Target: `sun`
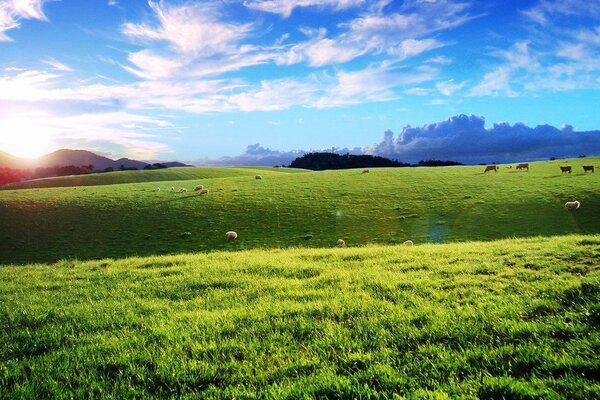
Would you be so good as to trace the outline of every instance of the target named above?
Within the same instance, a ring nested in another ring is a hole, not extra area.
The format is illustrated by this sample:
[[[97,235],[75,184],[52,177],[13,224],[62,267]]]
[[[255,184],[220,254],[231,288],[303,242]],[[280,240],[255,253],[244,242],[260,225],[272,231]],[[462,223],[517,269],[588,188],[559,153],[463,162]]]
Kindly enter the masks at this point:
[[[14,156],[26,158],[35,158],[48,153],[52,149],[54,135],[51,130],[46,127],[42,126],[33,119],[25,116],[8,117],[0,118],[0,150],[8,153]]]

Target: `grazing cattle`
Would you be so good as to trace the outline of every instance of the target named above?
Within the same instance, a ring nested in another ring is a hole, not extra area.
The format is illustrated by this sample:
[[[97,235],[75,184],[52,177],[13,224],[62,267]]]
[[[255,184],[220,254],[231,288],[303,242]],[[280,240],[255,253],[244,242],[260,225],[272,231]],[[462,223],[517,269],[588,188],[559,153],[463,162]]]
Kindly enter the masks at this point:
[[[529,168],[529,164],[528,163],[524,163],[522,164],[518,164],[516,168],[518,170],[526,169],[528,172]]]
[[[484,173],[489,172],[487,171],[492,171],[492,170],[496,172],[498,171],[498,167],[496,166],[487,166],[484,171]]]
[[[587,166],[584,165],[583,168],[584,169],[584,173],[588,173],[586,172],[591,171],[593,174],[594,172],[594,167],[593,165]]]
[[[362,173],[364,174],[365,173],[369,173],[370,172],[369,169],[363,169]]]
[[[570,166],[560,166],[561,172],[562,173],[567,173],[571,174],[572,170],[572,167]]]

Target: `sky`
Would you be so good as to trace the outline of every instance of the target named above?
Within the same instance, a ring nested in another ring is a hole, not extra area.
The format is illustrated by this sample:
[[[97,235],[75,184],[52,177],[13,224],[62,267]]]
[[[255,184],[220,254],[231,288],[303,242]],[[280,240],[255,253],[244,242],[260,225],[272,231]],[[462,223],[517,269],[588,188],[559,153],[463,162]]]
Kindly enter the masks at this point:
[[[282,163],[311,150],[377,154],[412,162],[425,158],[454,159],[467,162],[489,162],[493,160],[536,159],[600,151],[600,0],[476,0],[220,0],[192,1],[170,0],[0,0],[0,149],[18,156],[35,157],[60,148],[81,148],[112,157],[128,157],[146,160],[177,160],[216,165]]]

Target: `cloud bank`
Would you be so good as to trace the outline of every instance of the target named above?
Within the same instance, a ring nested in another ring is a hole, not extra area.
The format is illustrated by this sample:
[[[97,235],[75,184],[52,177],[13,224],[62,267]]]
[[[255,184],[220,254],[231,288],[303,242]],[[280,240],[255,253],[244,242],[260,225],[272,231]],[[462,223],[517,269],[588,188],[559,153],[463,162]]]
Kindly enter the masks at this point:
[[[258,144],[248,146],[245,152],[239,156],[225,157],[215,160],[204,159],[196,161],[195,165],[228,166],[260,166],[289,165],[291,161],[311,151],[326,151],[341,154],[369,154],[412,163],[429,159],[458,161],[467,164],[490,163],[494,162],[503,163],[525,161],[544,160],[550,157],[563,158],[576,157],[582,154],[593,155],[600,155],[600,131],[577,131],[569,124],[560,129],[549,125],[540,125],[533,128],[521,123],[511,125],[507,123],[497,123],[486,129],[484,117],[460,114],[444,121],[417,127],[405,126],[397,136],[390,130],[385,132],[382,141],[373,145],[351,149],[345,148],[339,149],[278,151],[263,147]]]
[[[426,159],[448,159],[470,164],[498,162],[511,162],[548,159],[550,157],[562,158],[573,157],[583,154],[592,155],[600,155],[600,131],[577,132],[569,124],[561,129],[548,125],[541,125],[531,128],[522,123],[511,125],[507,123],[497,123],[486,130],[484,117],[457,115],[445,121],[417,127],[406,126],[396,137],[392,131],[386,131],[381,142],[366,149],[368,153],[400,160],[404,162],[415,162]]]

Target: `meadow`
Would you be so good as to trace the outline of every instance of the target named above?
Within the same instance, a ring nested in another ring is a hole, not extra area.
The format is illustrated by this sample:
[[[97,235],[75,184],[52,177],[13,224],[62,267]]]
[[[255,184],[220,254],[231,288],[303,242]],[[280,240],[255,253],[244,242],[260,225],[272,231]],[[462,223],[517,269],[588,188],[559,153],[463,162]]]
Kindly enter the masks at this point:
[[[333,247],[339,237],[345,239],[349,246],[373,244],[398,244],[409,238],[418,244],[429,242],[437,243],[579,233],[588,234],[600,233],[600,173],[583,174],[582,164],[600,164],[600,158],[531,163],[530,172],[521,172],[501,166],[500,172],[483,173],[483,166],[432,168],[391,168],[371,169],[367,175],[355,170],[313,172],[275,168],[252,169],[248,168],[181,168],[153,171],[133,171],[77,177],[47,179],[9,186],[0,192],[0,263],[50,262],[70,258],[85,260],[109,257],[142,256],[185,253],[200,251],[301,247]],[[575,199],[581,201],[581,208],[575,212],[565,211],[564,202]],[[224,241],[224,233],[230,230],[238,231],[239,239],[232,244]],[[199,196],[190,190],[199,183],[210,189],[209,195]],[[573,165],[575,173],[561,175],[559,165]],[[170,186],[188,188],[189,193],[171,193]],[[160,181],[129,182],[138,179],[156,179]],[[255,180],[257,172],[263,179]],[[55,184],[70,186],[47,187]]]
[[[277,168],[182,168],[154,171],[138,171],[38,180],[0,189],[0,399],[80,398],[309,399],[600,399],[600,173],[584,174],[580,165],[599,164],[598,158],[531,163],[529,173],[502,166],[499,172],[483,173],[485,167],[391,168],[315,172]],[[565,201],[579,199],[582,208],[567,212]],[[228,243],[223,236],[228,229],[238,231],[239,239]],[[199,183],[209,188],[209,194],[200,196],[191,190]],[[559,165],[573,164],[574,173],[561,175]],[[170,186],[188,188],[189,193],[171,193]],[[338,237],[346,240],[348,248],[335,248]],[[411,238],[417,246],[400,245]]]
[[[155,257],[77,261],[0,267],[0,398],[30,399],[53,398],[338,399],[600,399],[600,235],[573,236],[414,246],[374,246],[333,249],[282,249],[203,253]]]

